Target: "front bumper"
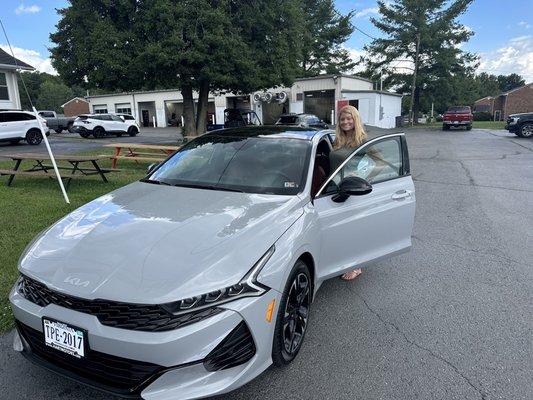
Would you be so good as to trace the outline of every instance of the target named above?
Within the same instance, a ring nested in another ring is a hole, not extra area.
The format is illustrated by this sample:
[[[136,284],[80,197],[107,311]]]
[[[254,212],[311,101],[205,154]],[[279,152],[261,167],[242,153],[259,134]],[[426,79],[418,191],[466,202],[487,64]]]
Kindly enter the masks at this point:
[[[507,123],[505,127],[505,129],[512,133],[515,133],[519,131],[519,125],[516,123]]]
[[[270,302],[275,299],[279,305],[280,295],[276,290],[270,290],[261,297],[245,298],[223,305],[224,311],[201,321],[172,331],[157,332],[131,331],[102,325],[96,317],[51,304],[44,308],[25,299],[15,287],[9,296],[17,324],[18,334],[16,339],[21,339],[24,355],[36,363],[70,378],[105,391],[125,397],[135,396],[155,400],[180,399],[191,399],[221,394],[237,388],[257,376],[271,364],[271,349],[275,319],[269,324],[265,319],[265,313]],[[89,351],[84,362],[43,345],[42,317],[49,317],[87,330]],[[225,369],[211,370],[206,362],[225,343],[225,339],[245,324],[250,333],[256,353],[245,362]],[[92,372],[101,370],[102,374]]]

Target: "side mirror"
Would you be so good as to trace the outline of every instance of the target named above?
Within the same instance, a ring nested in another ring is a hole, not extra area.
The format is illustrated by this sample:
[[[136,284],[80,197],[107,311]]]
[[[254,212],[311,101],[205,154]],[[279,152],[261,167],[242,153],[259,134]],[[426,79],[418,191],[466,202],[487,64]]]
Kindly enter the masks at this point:
[[[339,192],[331,198],[335,202],[344,202],[351,195],[355,196],[366,195],[372,191],[372,186],[365,180],[359,177],[352,176],[343,179],[340,183],[339,188]]]
[[[153,163],[149,165],[147,169],[147,173],[151,173],[153,170],[159,166],[159,163]]]

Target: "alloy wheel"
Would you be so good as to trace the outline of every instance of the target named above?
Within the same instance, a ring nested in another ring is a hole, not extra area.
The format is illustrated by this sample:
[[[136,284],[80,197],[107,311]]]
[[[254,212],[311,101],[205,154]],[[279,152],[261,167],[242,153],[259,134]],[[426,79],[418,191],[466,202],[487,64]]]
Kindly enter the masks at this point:
[[[300,271],[295,277],[291,285],[287,299],[283,320],[283,351],[290,357],[297,353],[302,342],[307,326],[311,296],[310,284],[308,276]]]

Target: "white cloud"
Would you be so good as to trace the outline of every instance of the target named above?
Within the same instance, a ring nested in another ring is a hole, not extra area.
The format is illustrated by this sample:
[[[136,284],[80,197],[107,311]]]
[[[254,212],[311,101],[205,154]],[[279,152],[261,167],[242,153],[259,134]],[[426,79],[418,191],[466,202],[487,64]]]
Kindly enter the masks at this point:
[[[42,8],[40,6],[34,5],[26,6],[22,3],[14,10],[17,15],[29,13],[27,14],[34,14],[40,12]]]
[[[530,29],[531,27],[532,26],[528,23],[524,21],[520,21],[518,24],[520,26],[525,28],[526,29]]]
[[[512,73],[516,73],[524,77],[527,82],[533,82],[533,35],[512,38],[505,46],[491,52],[480,54],[480,65],[478,69],[479,72],[485,72],[495,74],[502,74],[507,75]]]
[[[372,7],[370,8],[366,8],[358,12],[356,12],[355,16],[356,18],[360,18],[369,15],[374,14],[378,14],[379,12],[379,11],[378,7]]]
[[[33,67],[37,70],[41,72],[45,72],[50,74],[57,75],[57,73],[52,66],[50,58],[43,58],[40,53],[34,50],[15,47],[13,47],[13,51],[16,58],[25,62]],[[0,43],[0,48],[5,51],[9,54],[12,54],[9,46]]]

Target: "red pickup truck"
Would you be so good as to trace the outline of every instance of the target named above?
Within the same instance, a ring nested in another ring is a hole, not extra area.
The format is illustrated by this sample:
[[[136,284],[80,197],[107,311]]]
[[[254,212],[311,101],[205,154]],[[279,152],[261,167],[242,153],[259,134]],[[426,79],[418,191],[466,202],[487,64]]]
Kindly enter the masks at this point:
[[[465,126],[467,130],[472,130],[473,115],[469,106],[453,106],[448,109],[443,115],[443,130],[449,130],[451,126]]]

